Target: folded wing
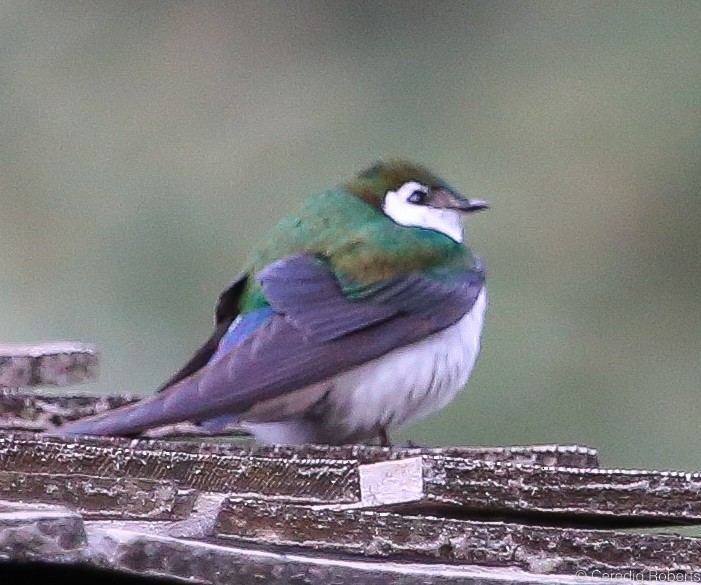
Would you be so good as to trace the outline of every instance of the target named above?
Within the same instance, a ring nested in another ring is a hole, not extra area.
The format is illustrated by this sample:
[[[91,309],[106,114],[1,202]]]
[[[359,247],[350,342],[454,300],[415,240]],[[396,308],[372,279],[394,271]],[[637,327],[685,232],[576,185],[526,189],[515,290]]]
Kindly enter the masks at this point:
[[[67,425],[58,431],[65,434],[135,435],[151,427],[188,420],[201,421],[228,413],[243,414],[259,402],[290,394],[381,356],[396,348],[416,342],[455,323],[472,308],[484,283],[484,273],[480,268],[457,270],[429,275],[412,273],[362,289],[355,285],[352,299],[344,295],[344,283],[340,282],[324,261],[312,255],[295,255],[271,264],[256,276],[274,314],[242,343],[215,361],[201,367],[159,393],[136,404]]]

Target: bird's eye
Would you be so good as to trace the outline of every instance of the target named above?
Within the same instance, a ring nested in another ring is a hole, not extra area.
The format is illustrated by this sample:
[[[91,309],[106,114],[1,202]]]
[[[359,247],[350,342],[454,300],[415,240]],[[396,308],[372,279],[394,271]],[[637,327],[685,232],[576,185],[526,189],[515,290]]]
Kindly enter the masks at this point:
[[[426,192],[420,190],[416,190],[408,197],[407,201],[414,204],[419,204],[423,203],[426,197]]]

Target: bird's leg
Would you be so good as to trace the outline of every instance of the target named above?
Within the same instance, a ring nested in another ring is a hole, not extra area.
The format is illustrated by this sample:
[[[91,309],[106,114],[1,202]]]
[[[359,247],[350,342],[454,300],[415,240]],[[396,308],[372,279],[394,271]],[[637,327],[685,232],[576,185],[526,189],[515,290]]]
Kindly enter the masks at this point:
[[[422,446],[409,439],[401,446],[408,449],[417,449],[422,448]]]
[[[380,446],[384,447],[388,447],[391,448],[392,446],[389,437],[385,428],[382,428],[379,433],[380,445]]]

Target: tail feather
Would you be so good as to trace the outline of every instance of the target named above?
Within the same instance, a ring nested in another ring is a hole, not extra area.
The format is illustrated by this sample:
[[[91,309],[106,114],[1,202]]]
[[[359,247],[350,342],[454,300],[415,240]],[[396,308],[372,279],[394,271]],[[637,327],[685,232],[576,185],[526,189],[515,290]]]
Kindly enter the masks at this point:
[[[249,409],[254,400],[247,394],[238,399],[229,392],[231,373],[227,363],[220,361],[208,365],[163,391],[130,405],[79,420],[50,431],[54,435],[135,436],[151,428],[186,421],[199,422],[221,416],[225,414],[232,416]]]
[[[164,410],[163,394],[158,394],[133,404],[125,406],[66,424],[51,431],[47,434],[67,436],[82,435],[111,436],[135,436],[150,428],[179,421],[169,419]]]
[[[151,428],[186,421],[199,422],[227,414],[234,415],[249,408],[252,401],[250,397],[246,397],[242,400],[233,399],[228,391],[230,384],[230,372],[226,363],[218,362],[204,367],[193,374],[162,391],[133,404],[109,411],[70,423],[51,431],[50,434],[59,435],[135,436]]]

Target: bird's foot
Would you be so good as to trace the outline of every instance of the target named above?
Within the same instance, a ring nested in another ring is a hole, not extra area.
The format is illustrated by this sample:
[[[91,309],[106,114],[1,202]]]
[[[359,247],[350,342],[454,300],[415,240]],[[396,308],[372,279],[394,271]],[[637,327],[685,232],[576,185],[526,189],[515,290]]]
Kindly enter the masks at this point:
[[[411,440],[406,440],[401,446],[402,448],[411,449],[420,449],[425,447]]]
[[[405,449],[420,449],[425,447],[418,444],[411,440],[407,440],[399,445],[393,445],[389,438],[387,431],[383,427],[378,435],[380,443],[380,446],[390,448],[397,447]]]

